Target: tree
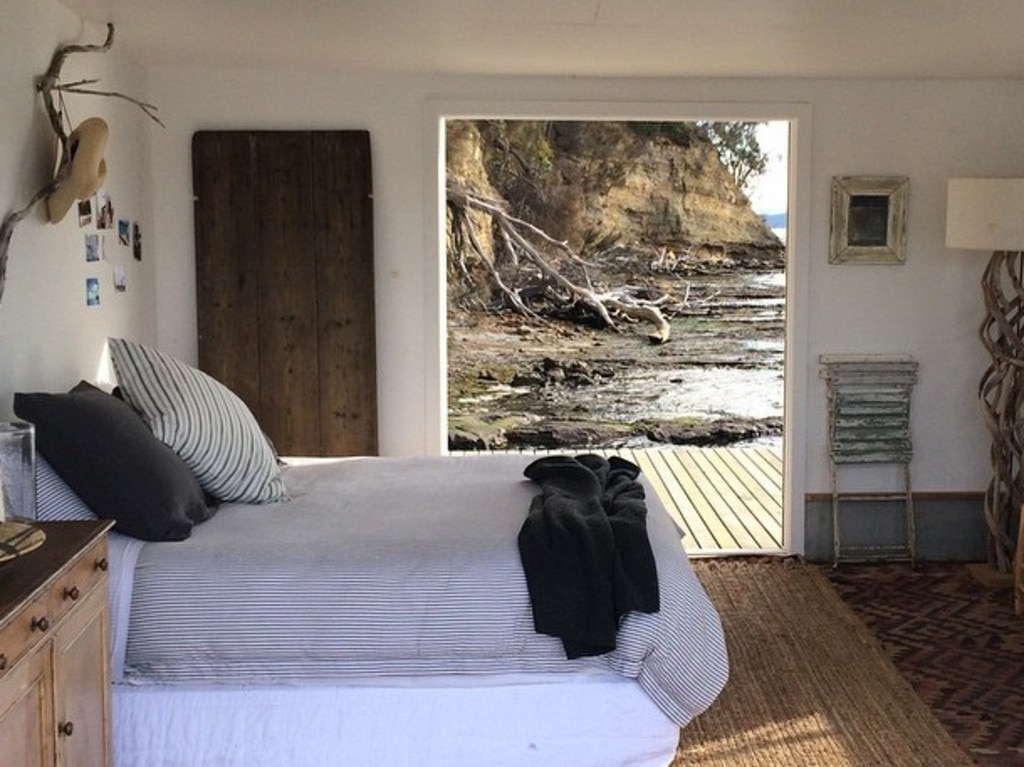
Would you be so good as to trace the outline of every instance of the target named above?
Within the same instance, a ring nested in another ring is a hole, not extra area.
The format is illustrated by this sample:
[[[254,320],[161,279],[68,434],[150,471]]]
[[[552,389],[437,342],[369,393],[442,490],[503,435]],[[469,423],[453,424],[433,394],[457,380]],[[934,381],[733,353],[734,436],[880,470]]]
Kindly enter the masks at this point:
[[[703,121],[697,123],[698,130],[717,150],[721,160],[736,180],[741,189],[747,191],[751,183],[766,171],[769,159],[757,140],[757,127],[763,123],[730,121],[726,122]]]

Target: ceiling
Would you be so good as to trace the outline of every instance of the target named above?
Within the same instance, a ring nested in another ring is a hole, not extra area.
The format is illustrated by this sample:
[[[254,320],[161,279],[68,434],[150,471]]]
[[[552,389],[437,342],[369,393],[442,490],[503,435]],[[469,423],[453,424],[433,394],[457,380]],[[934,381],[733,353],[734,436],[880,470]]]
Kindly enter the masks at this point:
[[[118,47],[144,63],[250,67],[309,67],[332,71],[580,76],[1024,78],[1024,1],[1014,0],[60,0],[87,20],[115,23]]]

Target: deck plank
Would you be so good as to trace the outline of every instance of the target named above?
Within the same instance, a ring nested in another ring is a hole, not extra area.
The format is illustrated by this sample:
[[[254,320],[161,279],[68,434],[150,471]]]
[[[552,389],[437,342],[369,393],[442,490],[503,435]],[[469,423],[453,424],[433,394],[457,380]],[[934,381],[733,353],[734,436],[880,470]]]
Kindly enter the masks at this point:
[[[729,515],[724,513],[726,506],[714,485],[695,461],[690,450],[678,449],[666,453],[672,472],[684,489],[691,513],[695,513],[712,533],[714,541],[711,546],[700,546],[701,550],[735,550],[754,545],[743,528],[733,522]],[[684,515],[688,512],[684,506],[681,510]]]
[[[761,523],[771,534],[775,525],[782,526],[781,507],[779,501],[781,487],[775,486],[771,478],[765,474],[752,460],[752,450],[740,449],[714,448],[713,454],[729,472],[730,482],[736,483],[748,494],[749,508],[761,517],[766,517],[769,522],[762,518]],[[781,545],[781,540],[775,540],[776,545]]]
[[[781,519],[777,520],[773,519],[773,507],[777,507],[778,503],[772,495],[765,493],[763,487],[747,473],[739,462],[743,451],[715,448],[704,453],[741,505],[735,512],[762,548],[781,548],[781,537],[775,534],[775,529],[781,526]]]
[[[748,506],[746,495],[738,493],[728,480],[728,475],[710,450],[694,449],[680,453],[681,461],[687,462],[703,475],[706,481],[702,486],[707,493],[711,488],[716,495],[713,505],[714,510],[732,532],[740,548],[762,549],[768,545],[762,528]]]
[[[697,513],[689,499],[687,492],[666,458],[666,451],[660,450],[635,451],[637,464],[652,483],[663,504],[674,519],[681,520],[681,525],[686,534],[684,544],[687,550],[700,551],[719,547],[718,539],[724,539],[728,530],[718,530],[716,540],[716,532],[710,528],[701,514]]]
[[[782,488],[783,462],[781,448],[773,448],[763,447],[750,449],[750,451],[743,450],[744,454],[751,458],[753,462],[761,467],[767,477],[780,492]]]
[[[752,448],[748,449],[723,449],[727,454],[726,460],[733,461],[737,464],[736,469],[737,474],[747,480],[758,485],[760,489],[772,502],[777,505],[782,492],[781,466],[777,466],[764,454],[764,448]]]

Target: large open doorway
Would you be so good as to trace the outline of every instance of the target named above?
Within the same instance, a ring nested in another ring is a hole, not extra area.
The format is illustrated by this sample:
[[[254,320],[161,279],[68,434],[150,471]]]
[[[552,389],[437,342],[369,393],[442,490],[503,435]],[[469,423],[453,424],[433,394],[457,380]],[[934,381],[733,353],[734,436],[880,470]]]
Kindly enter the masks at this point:
[[[790,474],[785,465],[789,455],[781,435],[790,436],[785,404],[792,396],[783,370],[791,356],[788,343],[795,335],[785,322],[790,318],[789,297],[794,293],[787,283],[790,254],[776,274],[764,269],[754,277],[757,282],[774,284],[778,292],[758,298],[747,288],[740,289],[741,299],[720,284],[709,289],[730,304],[729,311],[740,309],[749,313],[742,321],[755,325],[758,319],[748,312],[759,299],[767,316],[770,303],[776,302],[782,322],[774,339],[748,338],[750,345],[774,356],[776,363],[772,368],[746,367],[748,383],[743,381],[743,365],[703,365],[704,381],[691,388],[681,380],[674,381],[677,395],[729,390],[734,401],[748,400],[748,405],[774,386],[768,407],[776,409],[783,424],[782,434],[743,441],[734,449],[719,445],[696,452],[685,446],[642,444],[625,440],[619,448],[640,463],[660,491],[671,497],[678,508],[688,504],[690,512],[702,505],[704,517],[694,528],[703,539],[697,548],[716,553],[724,551],[795,551],[802,547],[802,540],[793,540],[790,520],[785,518],[785,483]],[[746,193],[755,209],[787,244],[792,240],[790,230],[792,125],[789,119],[763,119],[759,135],[772,162],[771,172],[764,174],[762,184]],[[722,501],[743,520],[739,536],[712,529],[723,520],[707,521],[708,508]],[[774,537],[751,529],[756,512],[750,509],[751,502],[771,507],[776,515]],[[511,335],[497,331],[492,340],[503,345],[511,358],[529,339],[530,333],[523,322]],[[457,345],[467,340],[463,327],[447,327],[448,356],[457,356]],[[495,371],[491,395],[495,401],[506,395],[500,390],[517,388]],[[461,408],[456,392],[448,390],[445,417]],[[690,287],[690,304],[704,300],[701,293],[707,289],[703,285]],[[591,407],[599,398],[592,389],[585,397]],[[686,338],[673,326],[673,341]],[[587,448],[589,435],[582,435],[581,448]],[[688,543],[692,550],[698,534],[693,534]],[[572,371],[563,369],[556,376],[572,375]],[[536,447],[514,443],[512,449]],[[456,431],[448,421],[449,436]],[[667,260],[681,253],[665,254]],[[442,135],[448,121],[442,121]],[[438,218],[444,220],[443,207]],[[748,394],[740,393],[745,385]]]

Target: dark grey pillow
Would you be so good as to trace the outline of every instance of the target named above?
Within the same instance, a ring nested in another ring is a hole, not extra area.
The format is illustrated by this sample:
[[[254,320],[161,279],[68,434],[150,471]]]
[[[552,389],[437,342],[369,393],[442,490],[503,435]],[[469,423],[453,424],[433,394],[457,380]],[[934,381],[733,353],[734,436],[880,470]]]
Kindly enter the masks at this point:
[[[115,529],[125,534],[148,541],[181,540],[189,537],[193,526],[211,517],[216,506],[210,506],[192,471],[171,449],[155,437],[138,414],[125,402],[83,381],[67,394],[39,393],[15,393],[14,409],[16,416],[35,424],[37,450],[98,517],[115,520]]]

